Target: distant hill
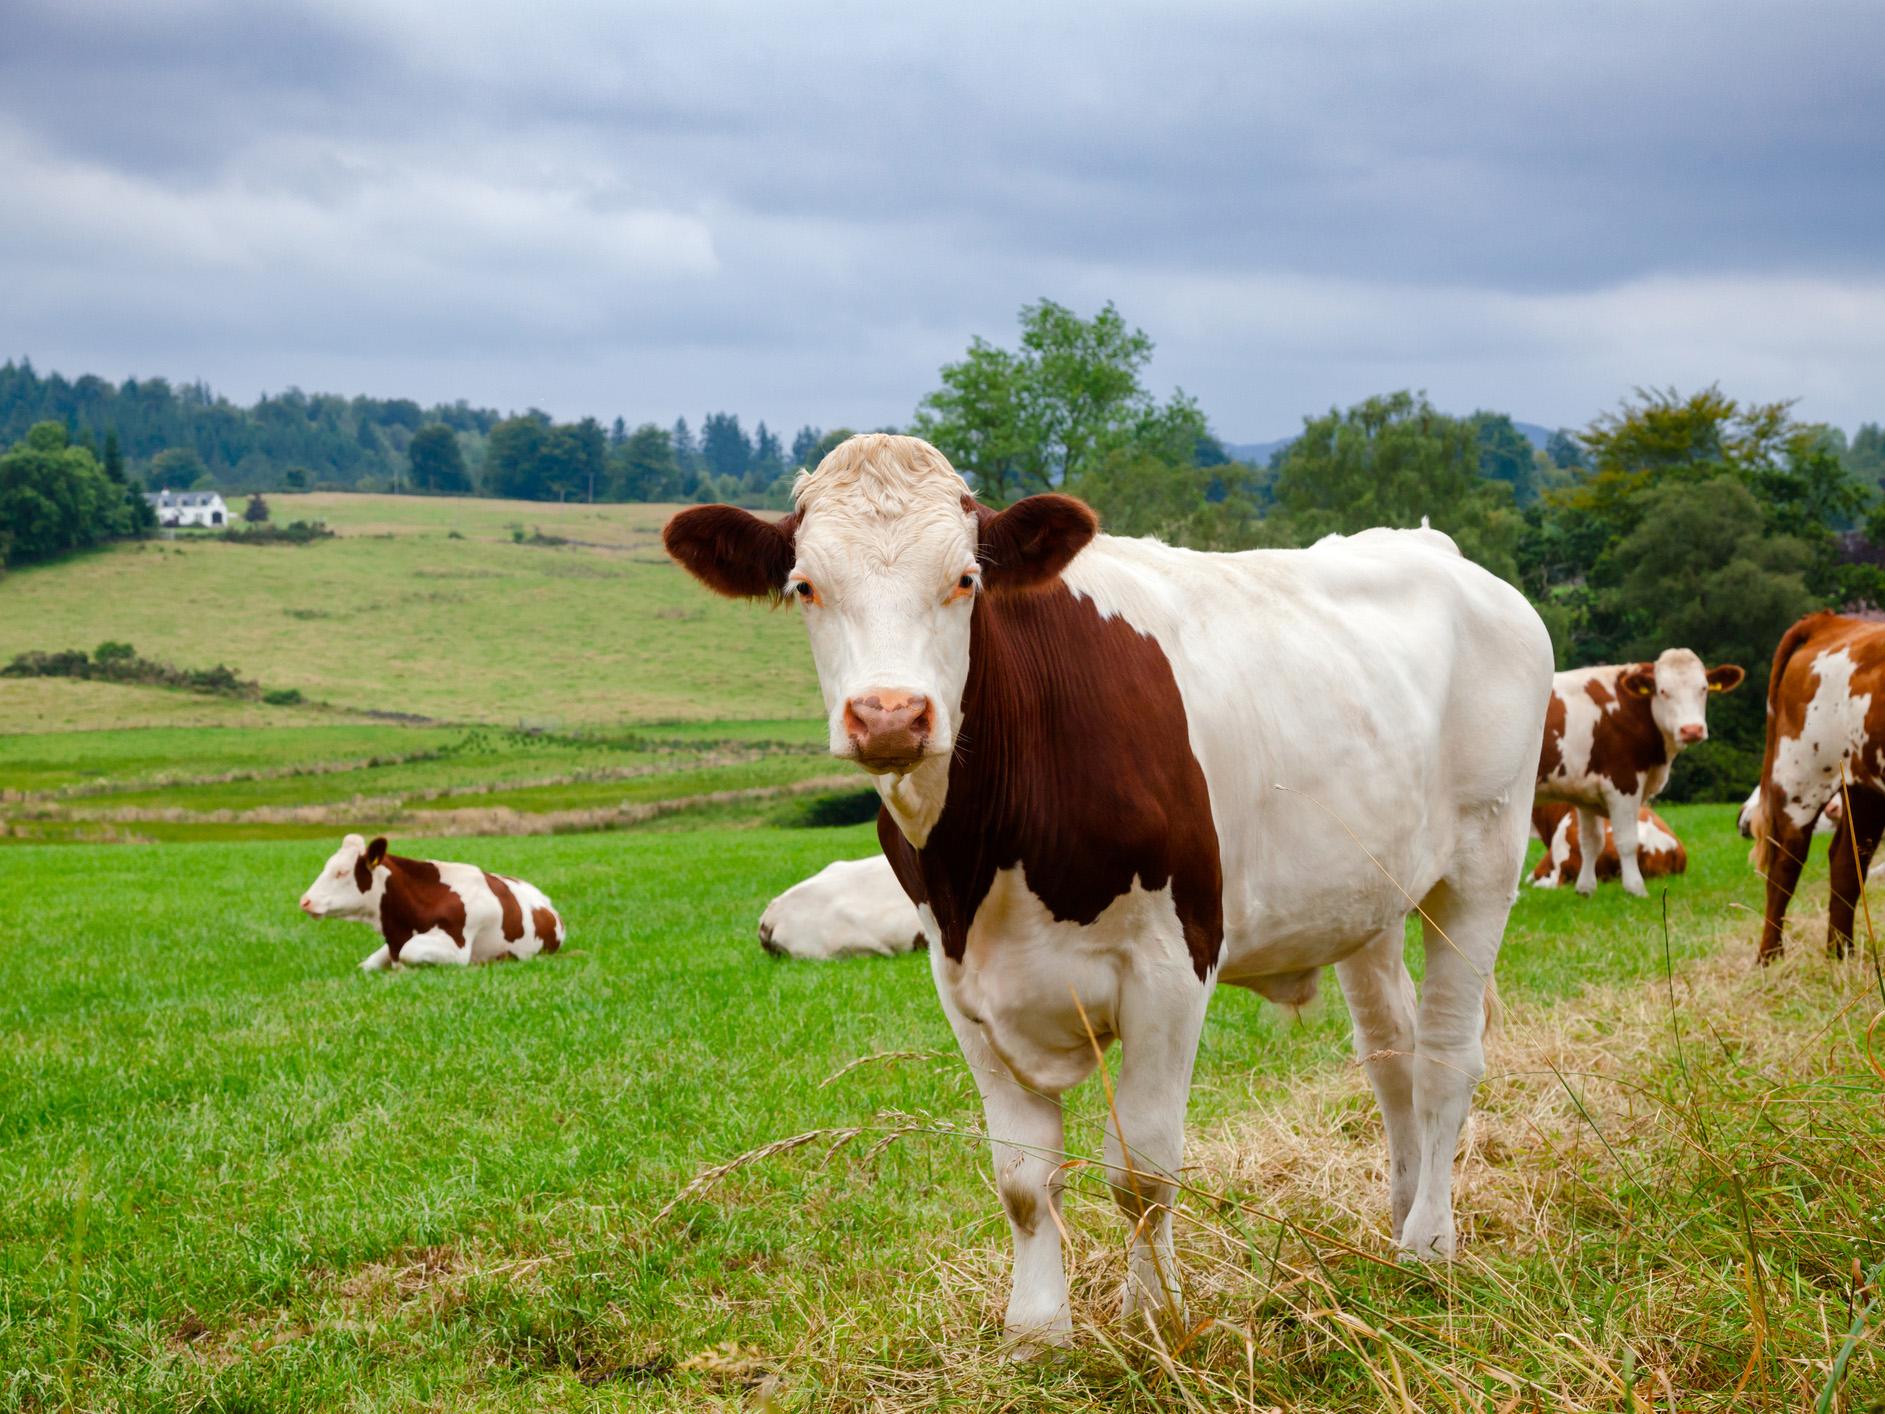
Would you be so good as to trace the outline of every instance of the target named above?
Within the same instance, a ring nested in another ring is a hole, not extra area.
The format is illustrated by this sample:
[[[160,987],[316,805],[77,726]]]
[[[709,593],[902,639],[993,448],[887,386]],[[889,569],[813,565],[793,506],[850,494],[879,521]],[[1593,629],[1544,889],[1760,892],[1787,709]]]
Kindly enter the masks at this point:
[[[1222,442],[1226,454],[1234,460],[1257,466],[1266,466],[1275,452],[1286,447],[1296,439],[1293,435],[1269,441],[1246,443]],[[1542,450],[1556,429],[1514,419],[1514,425],[1536,449]]]

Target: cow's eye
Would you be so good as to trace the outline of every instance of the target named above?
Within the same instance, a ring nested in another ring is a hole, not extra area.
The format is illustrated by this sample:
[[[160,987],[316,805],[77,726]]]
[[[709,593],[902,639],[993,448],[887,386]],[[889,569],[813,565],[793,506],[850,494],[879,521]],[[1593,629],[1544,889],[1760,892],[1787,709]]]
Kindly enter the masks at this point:
[[[792,587],[792,592],[803,601],[809,603],[817,602],[816,590],[808,580],[800,579],[793,582]]]
[[[958,582],[958,588],[966,591],[973,590],[974,586],[974,576],[965,573]]]
[[[959,578],[955,585],[946,597],[946,602],[953,602],[967,598],[973,595],[978,585],[978,577],[972,572],[965,572]]]

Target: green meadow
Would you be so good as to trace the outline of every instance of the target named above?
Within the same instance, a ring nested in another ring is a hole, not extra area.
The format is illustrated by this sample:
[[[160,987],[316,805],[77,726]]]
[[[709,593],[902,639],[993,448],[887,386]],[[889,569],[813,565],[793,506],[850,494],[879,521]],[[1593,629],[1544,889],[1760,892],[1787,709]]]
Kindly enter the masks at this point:
[[[771,960],[754,938],[766,899],[831,860],[873,851],[853,780],[824,756],[816,684],[792,613],[710,602],[658,558],[659,511],[362,497],[276,498],[276,519],[324,517],[342,536],[300,548],[152,541],[0,579],[0,656],[129,640],[145,655],[302,691],[294,707],[80,681],[0,678],[0,1409],[592,1409],[1885,1410],[1885,984],[1871,939],[1843,964],[1822,955],[1824,861],[1808,868],[1785,961],[1752,967],[1761,893],[1728,805],[1667,808],[1693,862],[1647,900],[1522,890],[1497,972],[1502,1009],[1459,1175],[1464,1257],[1447,1269],[1403,1266],[1388,1244],[1381,1132],[1334,987],[1295,1017],[1228,988],[1215,998],[1193,1091],[1179,1239],[1192,1328],[1159,1334],[1112,1321],[1126,1233],[1093,1174],[1106,1095],[1097,1078],[1070,1095],[1068,1236],[1078,1336],[1072,1351],[1016,1366],[1001,1347],[1007,1236],[980,1139],[981,1113],[918,956],[822,965]],[[401,853],[467,860],[538,883],[567,915],[566,949],[521,967],[359,974],[371,930],[301,917],[295,901],[344,829],[387,830]],[[513,525],[570,543],[519,544]]]

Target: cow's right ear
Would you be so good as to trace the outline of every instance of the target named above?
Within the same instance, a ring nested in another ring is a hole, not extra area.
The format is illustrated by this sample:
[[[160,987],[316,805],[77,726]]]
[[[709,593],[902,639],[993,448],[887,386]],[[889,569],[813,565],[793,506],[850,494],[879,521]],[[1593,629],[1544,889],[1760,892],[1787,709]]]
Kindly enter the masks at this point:
[[[1646,697],[1653,696],[1655,692],[1654,664],[1641,663],[1636,665],[1624,673],[1621,680],[1621,685],[1624,690],[1639,696]]]
[[[663,530],[663,544],[673,559],[714,592],[733,598],[779,597],[796,558],[794,538],[798,517],[789,515],[775,525],[739,508],[725,505],[708,505],[685,510],[672,517]]]
[[[376,837],[367,845],[364,858],[369,869],[378,867],[383,861],[389,847],[386,837]]]
[[[997,592],[1030,589],[1053,581],[1098,532],[1098,521],[1092,510],[1076,499],[1056,494],[1040,494],[1021,499],[1000,512],[974,506],[978,521],[978,559],[982,567],[984,587]]]

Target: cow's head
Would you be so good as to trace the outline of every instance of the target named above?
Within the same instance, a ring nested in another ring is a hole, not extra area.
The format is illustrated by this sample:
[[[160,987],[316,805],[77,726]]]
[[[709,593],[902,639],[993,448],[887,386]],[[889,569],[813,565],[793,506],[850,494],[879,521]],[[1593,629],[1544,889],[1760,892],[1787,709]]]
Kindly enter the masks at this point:
[[[1687,648],[1667,648],[1654,662],[1637,663],[1622,675],[1623,691],[1650,699],[1651,713],[1660,732],[1678,750],[1707,740],[1706,704],[1709,694],[1728,692],[1739,686],[1745,676],[1743,669],[1730,663],[1705,670],[1700,657]]]
[[[387,844],[385,837],[376,837],[369,845],[359,834],[348,834],[337,851],[330,857],[317,878],[300,899],[300,908],[312,918],[334,917],[358,919],[377,919]]]
[[[962,479],[938,450],[917,438],[873,433],[849,438],[794,487],[795,513],[775,525],[730,506],[701,506],[673,517],[663,537],[670,554],[709,588],[728,596],[790,598],[803,613],[828,714],[831,752],[876,774],[905,774],[927,758],[948,756],[954,748],[970,654],[970,623],[977,595],[1023,592],[1052,581],[1097,531],[1095,517],[1081,502],[1053,494],[1027,498],[998,513],[977,506]]]

